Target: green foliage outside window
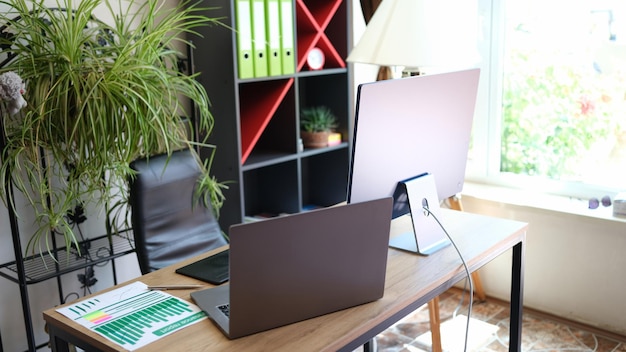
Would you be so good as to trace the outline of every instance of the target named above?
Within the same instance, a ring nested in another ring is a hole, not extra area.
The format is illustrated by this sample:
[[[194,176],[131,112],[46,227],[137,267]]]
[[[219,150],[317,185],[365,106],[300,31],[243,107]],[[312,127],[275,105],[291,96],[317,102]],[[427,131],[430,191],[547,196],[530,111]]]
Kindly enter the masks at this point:
[[[502,104],[503,120],[501,151],[501,171],[534,176],[543,176],[555,179],[578,179],[592,160],[606,157],[620,134],[626,131],[626,113],[624,101],[626,90],[624,73],[603,74],[593,61],[566,53],[525,50],[510,50],[505,67]]]

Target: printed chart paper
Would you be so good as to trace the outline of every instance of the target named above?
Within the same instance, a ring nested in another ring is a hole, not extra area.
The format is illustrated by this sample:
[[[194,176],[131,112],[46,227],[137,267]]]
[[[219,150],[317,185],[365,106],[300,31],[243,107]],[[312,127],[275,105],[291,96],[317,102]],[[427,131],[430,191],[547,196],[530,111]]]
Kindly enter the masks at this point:
[[[162,291],[148,290],[147,286],[139,281],[100,295],[89,298],[59,309],[57,311],[78,323],[131,351],[144,346],[160,338],[206,318],[206,314],[198,307],[186,301]]]

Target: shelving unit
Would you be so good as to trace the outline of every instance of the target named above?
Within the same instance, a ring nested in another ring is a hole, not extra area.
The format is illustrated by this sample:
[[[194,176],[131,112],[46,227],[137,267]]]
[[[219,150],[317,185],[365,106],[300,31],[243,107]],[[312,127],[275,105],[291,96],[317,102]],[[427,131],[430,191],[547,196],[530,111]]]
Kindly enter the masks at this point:
[[[248,216],[263,214],[297,213],[311,208],[328,206],[345,200],[350,158],[349,142],[352,138],[350,73],[345,62],[349,47],[348,26],[350,22],[351,5],[349,0],[293,0],[293,6],[296,70],[293,74],[257,78],[239,79],[237,68],[237,32],[226,27],[216,26],[200,29],[201,38],[195,38],[194,69],[200,73],[199,80],[207,89],[211,102],[215,125],[209,141],[217,146],[211,170],[219,180],[228,182],[229,189],[225,191],[226,200],[220,214],[220,224],[225,231],[232,224],[240,223]],[[319,149],[299,149],[299,114],[303,108],[316,105],[327,105],[339,119],[337,131],[342,134],[342,144]],[[210,16],[224,18],[223,22],[229,27],[235,29],[235,0],[211,1]],[[309,70],[306,63],[307,53],[314,47],[321,49],[325,57],[325,64],[322,70]]]

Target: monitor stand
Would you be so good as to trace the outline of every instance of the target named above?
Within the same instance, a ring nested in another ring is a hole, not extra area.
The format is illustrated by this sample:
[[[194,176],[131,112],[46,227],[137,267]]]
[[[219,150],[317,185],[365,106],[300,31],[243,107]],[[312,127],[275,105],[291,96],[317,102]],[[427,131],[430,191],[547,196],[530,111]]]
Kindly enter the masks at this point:
[[[413,231],[406,232],[391,238],[389,244],[390,247],[424,255],[429,255],[449,245],[450,241],[444,231],[435,219],[431,214],[441,220],[439,202],[434,177],[432,174],[424,174],[413,178],[399,182],[393,198],[406,197],[404,201],[408,203],[412,223]],[[423,209],[425,207],[429,209],[430,213]]]

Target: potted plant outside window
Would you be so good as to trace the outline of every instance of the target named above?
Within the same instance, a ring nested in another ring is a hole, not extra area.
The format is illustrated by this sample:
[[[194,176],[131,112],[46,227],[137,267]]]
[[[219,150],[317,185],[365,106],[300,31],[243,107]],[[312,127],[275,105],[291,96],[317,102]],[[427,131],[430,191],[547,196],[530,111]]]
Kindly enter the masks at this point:
[[[327,106],[316,106],[303,109],[300,117],[301,135],[303,143],[306,148],[322,148],[328,146],[328,139],[330,134],[337,125],[337,118]]]
[[[210,134],[214,121],[209,109],[209,101],[204,87],[195,80],[195,76],[182,74],[180,67],[182,54],[174,48],[192,44],[184,39],[185,34],[194,34],[194,28],[219,23],[219,19],[206,17],[205,13],[210,10],[184,0],[167,9],[157,0],[131,0],[119,3],[99,0],[57,0],[55,8],[47,7],[43,1],[12,0],[0,2],[7,10],[0,13],[0,73],[15,72],[25,83],[23,97],[27,104],[18,114],[10,114],[7,102],[0,104],[0,126],[5,137],[0,167],[0,197],[20,217],[20,211],[11,200],[9,187],[15,187],[32,208],[37,229],[28,242],[27,249],[50,249],[48,235],[61,236],[68,247],[78,243],[68,216],[76,206],[103,209],[113,217],[111,224],[128,224],[124,204],[128,203],[127,180],[134,175],[129,165],[136,158],[171,152],[183,148],[194,149],[198,144],[206,148],[214,148],[203,141],[192,141],[189,136],[196,135],[195,125],[204,137]],[[199,186],[198,199],[209,199],[217,214],[223,201],[222,184],[209,174],[210,161],[203,162],[197,157],[203,173]],[[181,116],[193,115],[188,100],[195,104],[195,124],[182,123]],[[97,17],[106,14],[107,23]]]

